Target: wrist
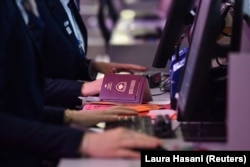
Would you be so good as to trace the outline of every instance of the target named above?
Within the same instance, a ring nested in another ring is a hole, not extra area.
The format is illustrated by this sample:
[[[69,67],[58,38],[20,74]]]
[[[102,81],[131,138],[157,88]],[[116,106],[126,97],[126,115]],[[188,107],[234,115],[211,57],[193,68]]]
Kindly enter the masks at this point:
[[[92,68],[94,68],[97,72],[101,72],[100,71],[99,67],[98,69],[100,62],[94,61],[92,63]]]
[[[89,74],[90,80],[95,80],[99,71],[97,69],[94,61],[91,61],[90,65],[89,66]]]
[[[87,157],[88,156],[88,152],[89,140],[89,134],[87,133],[85,133],[84,137],[83,135],[83,140],[80,147],[80,152],[82,156]]]
[[[85,91],[84,93],[85,85],[87,83],[83,83],[85,84],[82,84],[81,91],[81,95],[84,96],[85,96]]]
[[[82,85],[81,92],[82,96],[87,97],[88,95],[88,90],[87,92],[88,87],[88,83],[86,82]]]
[[[107,70],[108,66],[106,66],[110,63],[102,62],[94,62],[93,65],[95,69],[99,72],[103,74],[107,73]]]

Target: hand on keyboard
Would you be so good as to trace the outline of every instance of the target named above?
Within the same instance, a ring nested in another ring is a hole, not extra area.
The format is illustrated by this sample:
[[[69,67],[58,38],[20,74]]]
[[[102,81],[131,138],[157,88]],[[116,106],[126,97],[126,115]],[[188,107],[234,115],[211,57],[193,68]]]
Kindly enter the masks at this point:
[[[115,129],[109,130],[102,133],[89,133],[85,134],[80,151],[80,152],[84,154],[92,157],[107,158],[135,158],[139,159],[140,157],[140,152],[137,150],[150,150],[159,148],[163,143],[160,139],[130,130],[122,128],[117,128]]]

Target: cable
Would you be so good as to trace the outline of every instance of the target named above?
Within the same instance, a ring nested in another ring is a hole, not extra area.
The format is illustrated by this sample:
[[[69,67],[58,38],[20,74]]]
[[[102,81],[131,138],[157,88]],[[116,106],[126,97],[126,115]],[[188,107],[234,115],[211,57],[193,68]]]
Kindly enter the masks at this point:
[[[215,59],[218,65],[222,67],[227,67],[228,65],[221,64],[219,60],[219,59],[218,55]]]
[[[159,96],[164,94],[168,92],[161,92],[163,93],[155,94],[150,95],[152,96]]]
[[[166,93],[170,91],[170,78],[168,74],[166,74],[167,77],[163,79],[160,85],[162,86],[159,86],[159,88],[162,93],[154,94],[151,96],[158,96]]]

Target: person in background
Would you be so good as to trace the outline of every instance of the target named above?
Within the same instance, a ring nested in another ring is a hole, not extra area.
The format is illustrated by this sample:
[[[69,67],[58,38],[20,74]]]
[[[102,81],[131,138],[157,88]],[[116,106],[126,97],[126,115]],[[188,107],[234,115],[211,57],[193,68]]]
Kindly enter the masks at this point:
[[[44,81],[39,43],[37,40],[41,34],[43,28],[38,12],[35,12],[36,5],[34,0],[24,0],[29,5],[24,6],[21,0],[0,0],[0,85],[0,166],[9,167],[23,166],[28,167],[55,166],[60,158],[69,158],[85,156],[108,158],[114,157],[139,158],[141,153],[132,150],[132,148],[153,148],[162,144],[161,140],[121,128],[108,131],[101,133],[94,133],[82,130],[69,128],[65,124],[69,120],[73,120],[64,112],[48,107],[44,111],[43,96],[43,87]]]
[[[139,65],[131,64],[97,62],[93,60],[87,59],[88,39],[87,30],[76,6],[73,0],[37,0],[38,9],[41,17],[45,24],[43,51],[43,61],[46,80],[45,89],[45,103],[49,105],[63,106],[72,108],[78,105],[81,105],[81,101],[76,97],[81,96],[89,96],[98,95],[100,91],[102,83],[102,79],[95,79],[98,72],[105,74],[120,72],[146,71],[147,68]],[[90,81],[88,82],[81,82],[83,81]]]

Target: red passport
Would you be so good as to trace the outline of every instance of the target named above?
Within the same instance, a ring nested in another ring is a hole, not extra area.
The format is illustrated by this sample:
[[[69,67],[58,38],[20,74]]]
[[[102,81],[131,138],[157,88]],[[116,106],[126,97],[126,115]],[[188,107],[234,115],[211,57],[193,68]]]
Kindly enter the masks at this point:
[[[136,75],[132,75],[112,74],[108,74],[104,76],[104,78],[99,96],[102,101],[120,102],[123,103],[145,103],[151,101],[152,99],[147,79],[143,76]]]

